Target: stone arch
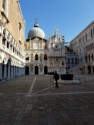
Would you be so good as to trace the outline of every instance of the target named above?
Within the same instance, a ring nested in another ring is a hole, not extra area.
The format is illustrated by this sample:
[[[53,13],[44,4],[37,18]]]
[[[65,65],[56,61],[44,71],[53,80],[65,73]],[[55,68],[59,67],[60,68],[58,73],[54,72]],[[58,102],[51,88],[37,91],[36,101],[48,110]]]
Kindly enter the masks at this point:
[[[11,77],[11,59],[10,57],[7,61],[6,68],[6,77]]]

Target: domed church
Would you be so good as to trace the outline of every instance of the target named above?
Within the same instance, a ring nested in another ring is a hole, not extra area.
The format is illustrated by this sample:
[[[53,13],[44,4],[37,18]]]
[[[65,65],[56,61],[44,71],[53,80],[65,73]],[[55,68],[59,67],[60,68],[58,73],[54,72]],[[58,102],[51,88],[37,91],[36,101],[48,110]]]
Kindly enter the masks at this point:
[[[54,35],[52,37],[51,35],[49,39],[47,39],[45,38],[45,34],[43,30],[40,28],[38,23],[36,22],[35,21],[34,27],[29,31],[28,35],[28,39],[26,41],[26,54],[25,58],[26,62],[26,66],[25,70],[26,74],[45,74],[54,73],[52,72],[56,71],[61,74],[62,73],[66,73],[66,67],[65,58],[65,54],[64,39],[62,39],[62,36],[58,36],[57,28],[55,31]]]

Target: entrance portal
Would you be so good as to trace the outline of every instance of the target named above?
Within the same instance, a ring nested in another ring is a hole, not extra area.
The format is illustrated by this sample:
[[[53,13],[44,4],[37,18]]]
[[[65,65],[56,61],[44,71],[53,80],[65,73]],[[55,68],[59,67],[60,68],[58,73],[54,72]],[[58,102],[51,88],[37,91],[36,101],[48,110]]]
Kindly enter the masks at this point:
[[[46,66],[44,66],[44,74],[47,74],[48,72],[48,67]]]
[[[29,75],[29,67],[27,65],[25,68],[25,74],[28,75]]]
[[[38,74],[38,66],[35,66],[35,74]]]

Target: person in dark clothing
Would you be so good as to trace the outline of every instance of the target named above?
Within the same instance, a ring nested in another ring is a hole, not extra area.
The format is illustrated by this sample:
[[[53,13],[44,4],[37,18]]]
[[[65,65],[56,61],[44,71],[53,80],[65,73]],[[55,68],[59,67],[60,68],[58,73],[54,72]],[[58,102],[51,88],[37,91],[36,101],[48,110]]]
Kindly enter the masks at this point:
[[[57,82],[59,79],[59,75],[55,70],[54,77],[54,78],[56,82],[56,86],[58,89],[59,85],[58,87],[58,82]]]

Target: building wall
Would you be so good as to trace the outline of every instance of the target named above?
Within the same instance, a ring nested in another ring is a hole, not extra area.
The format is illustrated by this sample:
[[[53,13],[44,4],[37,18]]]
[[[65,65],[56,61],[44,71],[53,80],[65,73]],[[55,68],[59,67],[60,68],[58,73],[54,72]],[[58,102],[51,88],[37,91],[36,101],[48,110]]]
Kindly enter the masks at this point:
[[[43,68],[48,67],[48,51],[45,47],[47,44],[47,40],[45,39],[43,39],[36,37],[32,39],[28,39],[30,40],[25,44],[27,44],[26,53],[26,65],[28,66],[29,70],[28,74],[46,74],[48,73],[43,70],[45,69]],[[45,60],[44,58],[45,54],[47,58]]]
[[[94,21],[92,22],[81,32],[70,42],[70,48],[71,46],[76,53],[77,53],[79,60],[79,65],[77,66],[78,70],[80,70],[81,73],[90,74],[94,74]]]
[[[20,4],[18,0],[1,0],[0,3],[0,68],[1,70],[0,75],[0,80],[1,80],[14,77],[15,76],[23,75],[25,72],[25,53],[24,49],[25,39],[24,33],[25,27],[25,22],[23,18],[22,12],[20,6]]]
[[[48,40],[41,38],[40,38],[36,36],[32,39],[29,39],[27,43],[25,44],[27,45],[26,50],[26,66],[27,64],[26,68],[27,70],[26,74],[49,74],[55,72],[53,71],[57,71],[60,74],[64,74],[66,73],[66,69],[65,52],[64,41],[63,41],[61,36],[58,36],[58,33],[56,37],[51,36]],[[36,54],[38,57],[38,59],[35,59]]]
[[[78,57],[76,53],[68,46],[65,46],[65,53],[66,61],[66,65],[67,73],[73,73],[74,68],[77,67],[78,63]]]

